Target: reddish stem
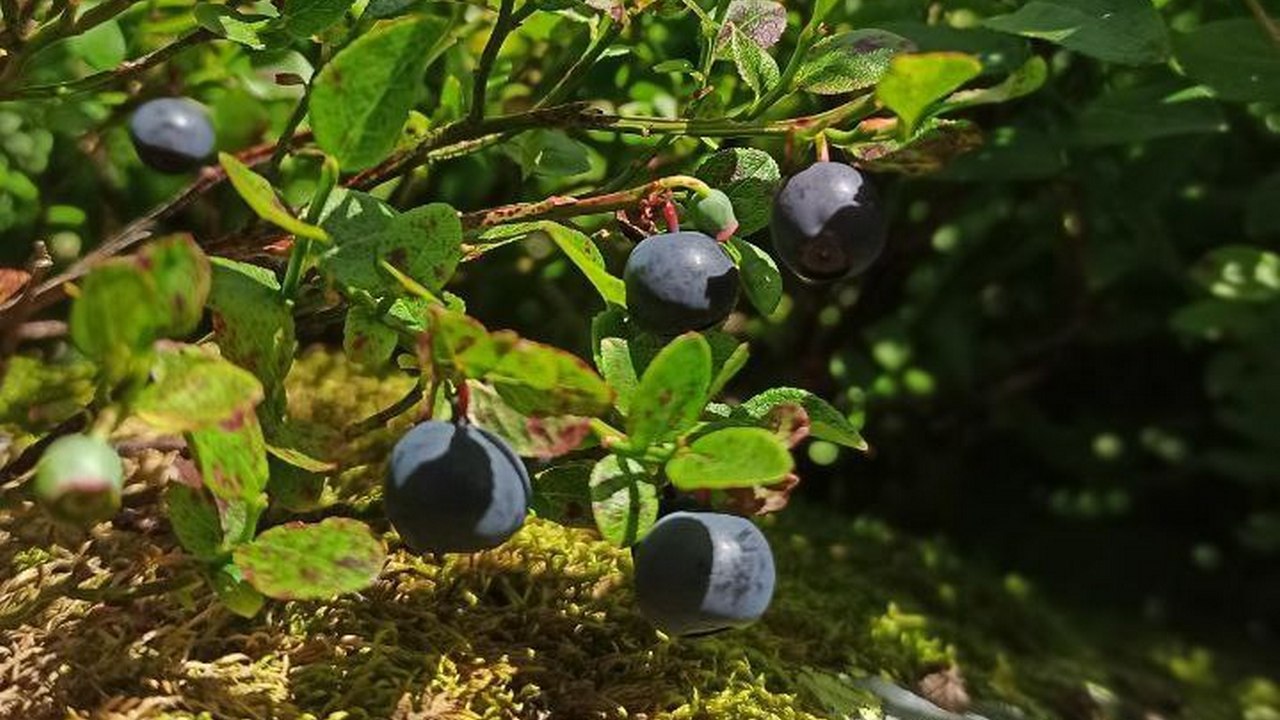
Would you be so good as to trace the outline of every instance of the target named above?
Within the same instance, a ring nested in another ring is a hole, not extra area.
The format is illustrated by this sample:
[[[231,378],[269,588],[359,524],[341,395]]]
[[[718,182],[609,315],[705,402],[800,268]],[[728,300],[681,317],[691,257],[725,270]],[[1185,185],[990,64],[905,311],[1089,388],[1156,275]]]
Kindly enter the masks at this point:
[[[454,423],[467,423],[468,418],[471,392],[468,383],[464,380],[456,386],[456,394],[454,400]]]
[[[678,213],[675,204],[669,199],[663,200],[663,211],[665,222],[668,227],[668,231],[672,233],[679,232],[680,228]]]

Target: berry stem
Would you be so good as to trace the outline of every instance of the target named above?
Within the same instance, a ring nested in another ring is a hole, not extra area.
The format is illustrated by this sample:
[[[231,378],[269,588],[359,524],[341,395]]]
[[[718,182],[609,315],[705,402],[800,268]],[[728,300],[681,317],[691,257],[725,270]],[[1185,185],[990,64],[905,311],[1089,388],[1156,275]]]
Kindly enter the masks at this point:
[[[465,424],[469,422],[469,412],[471,392],[466,380],[464,379],[454,385],[455,390],[453,407],[454,411],[454,417],[453,419],[455,424]]]
[[[674,203],[669,198],[663,201],[662,208],[665,222],[668,227],[668,231],[672,233],[679,232],[680,226],[678,212]]]
[[[87,434],[106,442],[119,423],[120,417],[120,408],[115,404],[104,407],[93,422]]]
[[[815,137],[815,144],[818,161],[823,163],[830,162],[830,155],[829,144],[825,132],[820,132]]]
[[[637,203],[655,194],[678,189],[688,190],[701,197],[708,195],[713,189],[704,182],[691,176],[675,175],[656,180],[630,189],[586,197],[573,197],[555,196],[543,201],[528,203],[519,203],[463,214],[461,218],[464,228],[471,230],[520,221],[576,217],[584,215],[607,213],[631,207]]]

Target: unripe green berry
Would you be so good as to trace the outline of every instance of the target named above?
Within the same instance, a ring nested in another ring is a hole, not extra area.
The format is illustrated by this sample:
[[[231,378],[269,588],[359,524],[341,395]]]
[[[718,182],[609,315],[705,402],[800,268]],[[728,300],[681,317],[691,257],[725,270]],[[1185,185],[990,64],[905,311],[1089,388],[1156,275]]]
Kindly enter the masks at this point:
[[[55,518],[85,525],[109,519],[120,509],[123,483],[123,465],[116,451],[103,440],[87,435],[77,434],[59,438],[46,449],[38,464],[34,484],[34,494],[39,501]]]
[[[695,199],[690,209],[691,216],[695,226],[700,230],[710,235],[719,241],[724,242],[736,232],[739,226],[731,201],[726,194],[719,190],[713,189],[706,195]]]
[[[82,239],[76,232],[64,231],[54,234],[47,243],[48,250],[53,260],[60,266],[68,266],[80,257],[82,247]]]

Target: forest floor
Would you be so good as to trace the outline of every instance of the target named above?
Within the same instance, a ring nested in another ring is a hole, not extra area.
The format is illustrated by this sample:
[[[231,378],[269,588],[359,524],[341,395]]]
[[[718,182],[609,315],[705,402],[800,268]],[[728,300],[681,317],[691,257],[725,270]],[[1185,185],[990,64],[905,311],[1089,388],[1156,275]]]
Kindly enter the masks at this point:
[[[633,606],[630,554],[597,541],[590,533],[535,520],[497,551],[433,561],[396,551],[373,588],[332,602],[271,603],[252,620],[235,616],[199,585],[148,597],[130,597],[178,575],[186,562],[155,502],[173,455],[139,457],[121,516],[80,537],[68,538],[27,503],[0,510],[0,718],[393,718],[404,720],[491,718],[899,718],[936,720],[1032,718],[1174,720],[1280,720],[1280,683],[1236,669],[1229,657],[1143,626],[1078,620],[1058,610],[1026,579],[973,567],[943,542],[907,537],[876,520],[841,517],[798,503],[766,523],[781,578],[774,604],[764,621],[751,628],[695,640],[667,639],[651,628]],[[293,411],[317,422],[362,416],[352,402],[376,406],[401,392],[314,352],[290,378]],[[343,480],[348,491],[378,474],[374,467]]]

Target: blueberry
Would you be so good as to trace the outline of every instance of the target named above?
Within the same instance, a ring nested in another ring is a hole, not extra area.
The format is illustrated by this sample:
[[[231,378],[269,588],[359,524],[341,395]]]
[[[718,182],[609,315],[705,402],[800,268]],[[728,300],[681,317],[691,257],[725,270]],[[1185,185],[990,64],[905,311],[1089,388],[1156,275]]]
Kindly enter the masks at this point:
[[[105,441],[88,435],[77,434],[60,437],[46,448],[39,461],[33,487],[34,495],[52,515],[60,519],[81,524],[90,524],[108,519],[120,509],[123,483],[123,464],[116,451]]]
[[[707,329],[723,321],[735,306],[739,291],[738,270],[723,248],[712,238],[700,232],[675,232],[651,236],[637,245],[628,259],[624,273],[629,314],[641,329],[660,335],[677,335],[686,331]]]
[[[830,162],[818,162],[789,179],[775,197],[771,225],[771,232],[775,249],[780,259],[798,276],[810,282],[828,282],[863,272],[883,252],[888,224],[879,204],[878,195],[868,179],[852,166]]]
[[[636,594],[642,613],[662,631],[674,635],[702,635],[730,628],[747,626],[758,620],[768,607],[774,591],[775,571],[773,556],[766,538],[752,522],[741,517],[709,512],[675,512],[661,519],[633,549]]]
[[[176,174],[192,171],[204,165],[214,150],[215,134],[207,113],[201,105],[192,100],[184,98],[161,98],[144,103],[136,109],[129,123],[130,135],[138,155],[146,165],[160,172]]]
[[[428,420],[416,426],[398,441],[393,451],[384,488],[384,505],[389,519],[409,547],[418,552],[473,552],[498,546],[519,530],[525,521],[532,492],[529,476],[524,465],[503,439],[479,427]]]

